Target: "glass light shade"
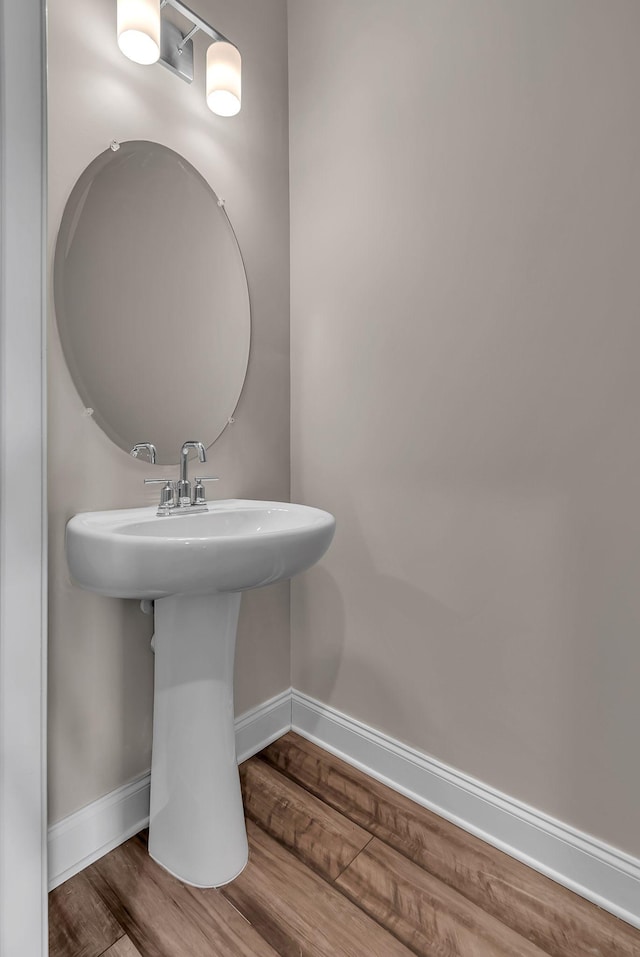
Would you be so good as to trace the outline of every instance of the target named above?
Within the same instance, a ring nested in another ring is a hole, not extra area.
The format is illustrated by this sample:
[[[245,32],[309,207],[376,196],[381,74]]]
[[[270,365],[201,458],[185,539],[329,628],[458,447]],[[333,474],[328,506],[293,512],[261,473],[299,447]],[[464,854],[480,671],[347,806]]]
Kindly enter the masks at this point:
[[[241,57],[237,48],[232,44],[225,41],[217,41],[210,45],[207,51],[206,68],[206,96],[207,104],[212,111],[221,116],[232,116],[238,113],[241,107]]]
[[[134,62],[146,65],[154,63],[159,59],[160,51],[160,35],[161,29],[160,0],[117,0],[117,24],[118,44],[121,51]]]

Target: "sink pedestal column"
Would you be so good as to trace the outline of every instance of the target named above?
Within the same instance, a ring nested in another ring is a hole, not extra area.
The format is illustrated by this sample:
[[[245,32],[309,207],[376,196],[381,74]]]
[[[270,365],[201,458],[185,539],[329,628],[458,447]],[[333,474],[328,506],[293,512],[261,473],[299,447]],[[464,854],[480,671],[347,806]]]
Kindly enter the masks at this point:
[[[170,596],[155,601],[155,697],[154,704],[149,851],[152,858],[181,880],[196,886],[219,886],[233,880],[247,863],[248,849],[235,748],[233,693],[234,652],[241,593],[223,593],[211,595]]]

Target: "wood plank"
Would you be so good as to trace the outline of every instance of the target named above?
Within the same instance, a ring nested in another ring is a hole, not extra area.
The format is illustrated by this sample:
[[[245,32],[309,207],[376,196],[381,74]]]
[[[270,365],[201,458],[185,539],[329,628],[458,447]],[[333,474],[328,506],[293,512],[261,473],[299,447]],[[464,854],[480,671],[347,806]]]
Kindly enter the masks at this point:
[[[250,849],[249,864],[237,879],[220,890],[251,922],[264,938],[268,940],[281,957],[397,957],[414,957],[409,950],[332,886],[314,873],[252,822],[247,821]]]
[[[83,871],[56,888],[49,895],[49,957],[98,957],[123,935],[124,931],[91,886]]]
[[[278,772],[262,761],[253,758],[241,766],[240,773],[245,811],[248,817],[305,863],[330,880],[334,880],[347,866],[371,839],[371,835],[282,774]]]
[[[375,837],[337,880],[336,885],[360,907],[422,957],[429,957],[434,953],[450,953],[452,957],[546,957],[543,951],[451,888]]]
[[[219,954],[225,957],[278,957],[273,950],[216,889],[209,891],[206,907],[191,893],[191,889],[170,875],[150,858],[142,842],[133,838],[92,865],[86,872],[89,881],[117,918],[128,936],[144,957],[212,957]]]
[[[142,957],[139,950],[136,949],[129,938],[125,936],[121,938],[101,956],[104,957]]]
[[[554,957],[638,957],[640,953],[640,932],[563,887],[345,763],[295,733],[289,733],[261,752],[259,757],[325,802],[461,893],[470,900]]]

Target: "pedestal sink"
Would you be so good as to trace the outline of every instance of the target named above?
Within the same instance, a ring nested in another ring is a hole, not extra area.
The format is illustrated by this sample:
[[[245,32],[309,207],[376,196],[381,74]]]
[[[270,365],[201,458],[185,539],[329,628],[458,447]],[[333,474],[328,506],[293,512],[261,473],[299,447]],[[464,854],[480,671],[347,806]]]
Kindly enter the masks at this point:
[[[82,513],[68,521],[66,536],[67,559],[72,576],[79,585],[106,596],[155,600],[155,677],[149,854],[176,877],[195,886],[219,886],[233,880],[245,867],[248,851],[235,750],[233,694],[233,672],[236,629],[242,591],[280,581],[307,569],[320,559],[331,542],[336,524],[333,516],[322,510],[295,504],[238,500],[211,502],[206,510],[182,515],[157,516],[154,507]]]

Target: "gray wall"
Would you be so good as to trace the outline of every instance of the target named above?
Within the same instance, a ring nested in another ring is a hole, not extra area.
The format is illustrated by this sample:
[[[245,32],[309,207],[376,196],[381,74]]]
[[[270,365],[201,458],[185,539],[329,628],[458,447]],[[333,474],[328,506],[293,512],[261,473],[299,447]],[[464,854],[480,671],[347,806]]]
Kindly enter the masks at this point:
[[[183,154],[223,197],[245,258],[253,309],[253,341],[247,384],[234,423],[210,451],[210,469],[221,476],[215,497],[289,498],[289,308],[286,0],[198,0],[198,11],[238,44],[243,53],[243,110],[230,121],[215,117],[206,107],[204,95],[204,37],[197,40],[196,79],[190,88],[159,66],[143,67],[129,62],[116,47],[115,0],[51,0],[49,8],[49,262],[66,200],[79,174],[112,140],[153,139]],[[63,548],[64,524],[75,511],[155,503],[158,488],[145,489],[142,483],[150,468],[116,448],[84,413],[62,357],[50,299],[49,365],[50,591],[49,775],[51,823],[147,770],[150,758],[152,691],[151,621],[140,613],[137,603],[105,599],[80,590],[69,579]],[[290,678],[288,585],[248,593],[243,600],[237,650],[236,709],[239,713],[287,688]],[[170,268],[174,257],[168,233],[164,268]],[[174,475],[174,469],[157,469],[157,475]]]
[[[322,564],[294,584],[292,611],[293,686],[631,853],[639,854],[640,602],[640,321],[640,119],[638,114],[640,6],[635,0],[394,0],[293,0],[289,3],[292,323],[292,497],[326,507],[337,515],[337,538]]]

